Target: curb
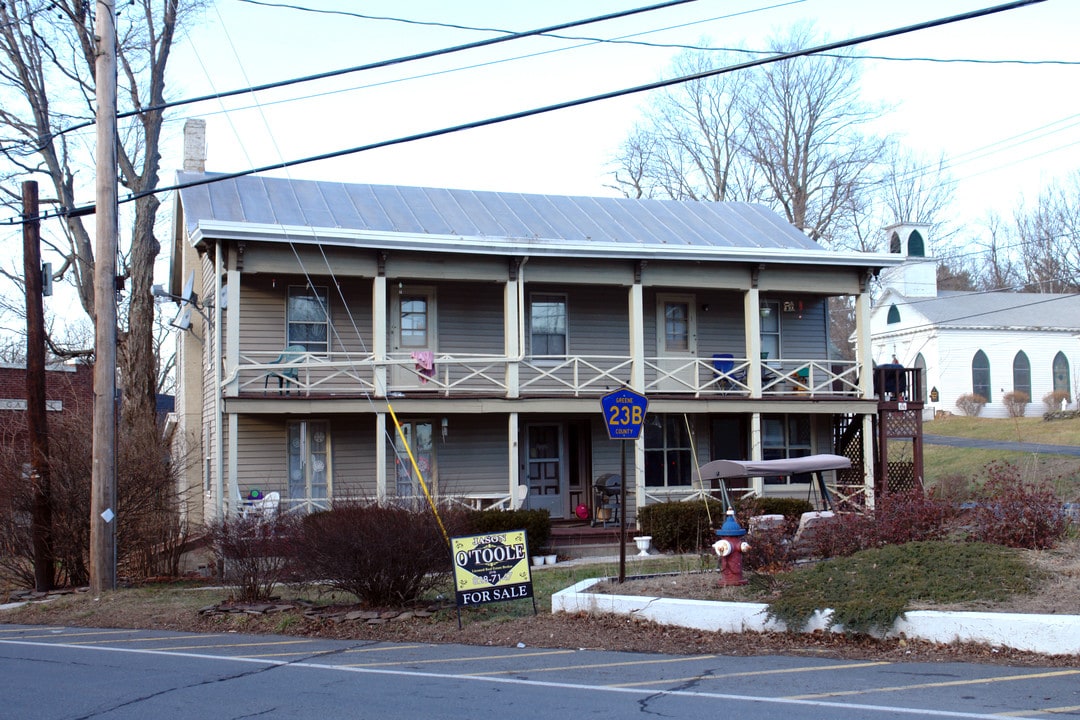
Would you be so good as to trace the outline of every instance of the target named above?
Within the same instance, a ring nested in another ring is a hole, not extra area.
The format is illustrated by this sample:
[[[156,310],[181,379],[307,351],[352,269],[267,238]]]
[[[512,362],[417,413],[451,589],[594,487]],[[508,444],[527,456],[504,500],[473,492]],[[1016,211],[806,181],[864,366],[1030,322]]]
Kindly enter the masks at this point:
[[[1080,655],[1080,615],[1032,615],[1011,613],[910,611],[892,626],[884,637],[901,636],[946,644],[957,642],[985,644],[1048,655]],[[606,613],[644,618],[658,623],[716,632],[766,632],[787,630],[782,622],[767,620],[767,605],[762,603],[741,603],[607,594],[589,592],[590,588],[607,578],[591,578],[556,593],[552,596],[552,612],[585,613]],[[830,610],[818,610],[804,629],[808,633],[830,629],[827,623]],[[842,627],[833,627],[832,632],[843,632]]]

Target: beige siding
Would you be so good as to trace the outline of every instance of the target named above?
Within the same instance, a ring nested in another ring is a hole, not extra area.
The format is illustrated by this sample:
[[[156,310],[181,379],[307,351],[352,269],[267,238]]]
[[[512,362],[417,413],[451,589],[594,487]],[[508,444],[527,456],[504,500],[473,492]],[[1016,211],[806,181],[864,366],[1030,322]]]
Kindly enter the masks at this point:
[[[375,422],[373,416],[349,416],[331,418],[331,438],[333,457],[333,478],[334,496],[339,497],[373,501],[377,498],[375,452]]]

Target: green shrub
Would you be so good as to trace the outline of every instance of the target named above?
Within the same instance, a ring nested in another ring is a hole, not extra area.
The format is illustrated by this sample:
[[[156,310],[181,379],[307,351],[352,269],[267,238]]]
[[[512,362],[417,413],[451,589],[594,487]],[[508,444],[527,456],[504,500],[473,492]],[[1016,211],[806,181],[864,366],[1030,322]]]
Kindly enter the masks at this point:
[[[503,532],[522,529],[526,531],[529,550],[532,554],[540,554],[549,547],[551,532],[551,522],[549,510],[543,509],[530,510],[520,509],[506,511],[494,510],[475,511],[468,514],[467,527],[472,534],[482,534]]]
[[[723,523],[724,515],[722,503],[710,499],[706,510],[706,503],[701,501],[685,502],[667,502],[648,505],[638,511],[638,518],[643,534],[651,535],[653,544],[660,552],[698,552],[715,542],[714,529]]]

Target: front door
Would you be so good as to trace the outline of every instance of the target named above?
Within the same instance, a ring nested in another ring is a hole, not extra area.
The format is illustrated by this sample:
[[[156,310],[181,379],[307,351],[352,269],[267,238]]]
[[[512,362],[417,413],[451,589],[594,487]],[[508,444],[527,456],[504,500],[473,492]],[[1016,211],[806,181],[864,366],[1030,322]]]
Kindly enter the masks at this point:
[[[439,371],[435,363],[436,348],[435,297],[434,288],[416,288],[404,287],[399,290],[391,307],[392,357],[395,361],[391,374],[391,389],[404,390],[436,389],[432,382]]]
[[[552,518],[566,518],[566,476],[562,426],[555,424],[537,424],[526,426],[526,454],[527,460],[526,471],[529,489],[527,504],[528,509],[547,509]]]
[[[661,392],[688,392],[698,389],[698,379],[696,335],[696,313],[694,297],[689,295],[657,295],[657,351],[660,376],[657,380],[656,389]]]

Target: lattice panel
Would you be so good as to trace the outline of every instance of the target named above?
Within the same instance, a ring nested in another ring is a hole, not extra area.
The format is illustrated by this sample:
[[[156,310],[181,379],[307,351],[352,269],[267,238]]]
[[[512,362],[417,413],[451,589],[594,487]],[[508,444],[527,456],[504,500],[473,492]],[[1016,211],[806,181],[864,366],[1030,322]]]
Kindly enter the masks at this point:
[[[892,493],[909,491],[918,487],[915,476],[914,469],[914,464],[910,461],[888,462],[888,486],[885,492]]]
[[[883,417],[885,436],[892,438],[908,438],[918,436],[921,425],[921,409],[919,410],[895,411],[890,410],[882,413]]]

